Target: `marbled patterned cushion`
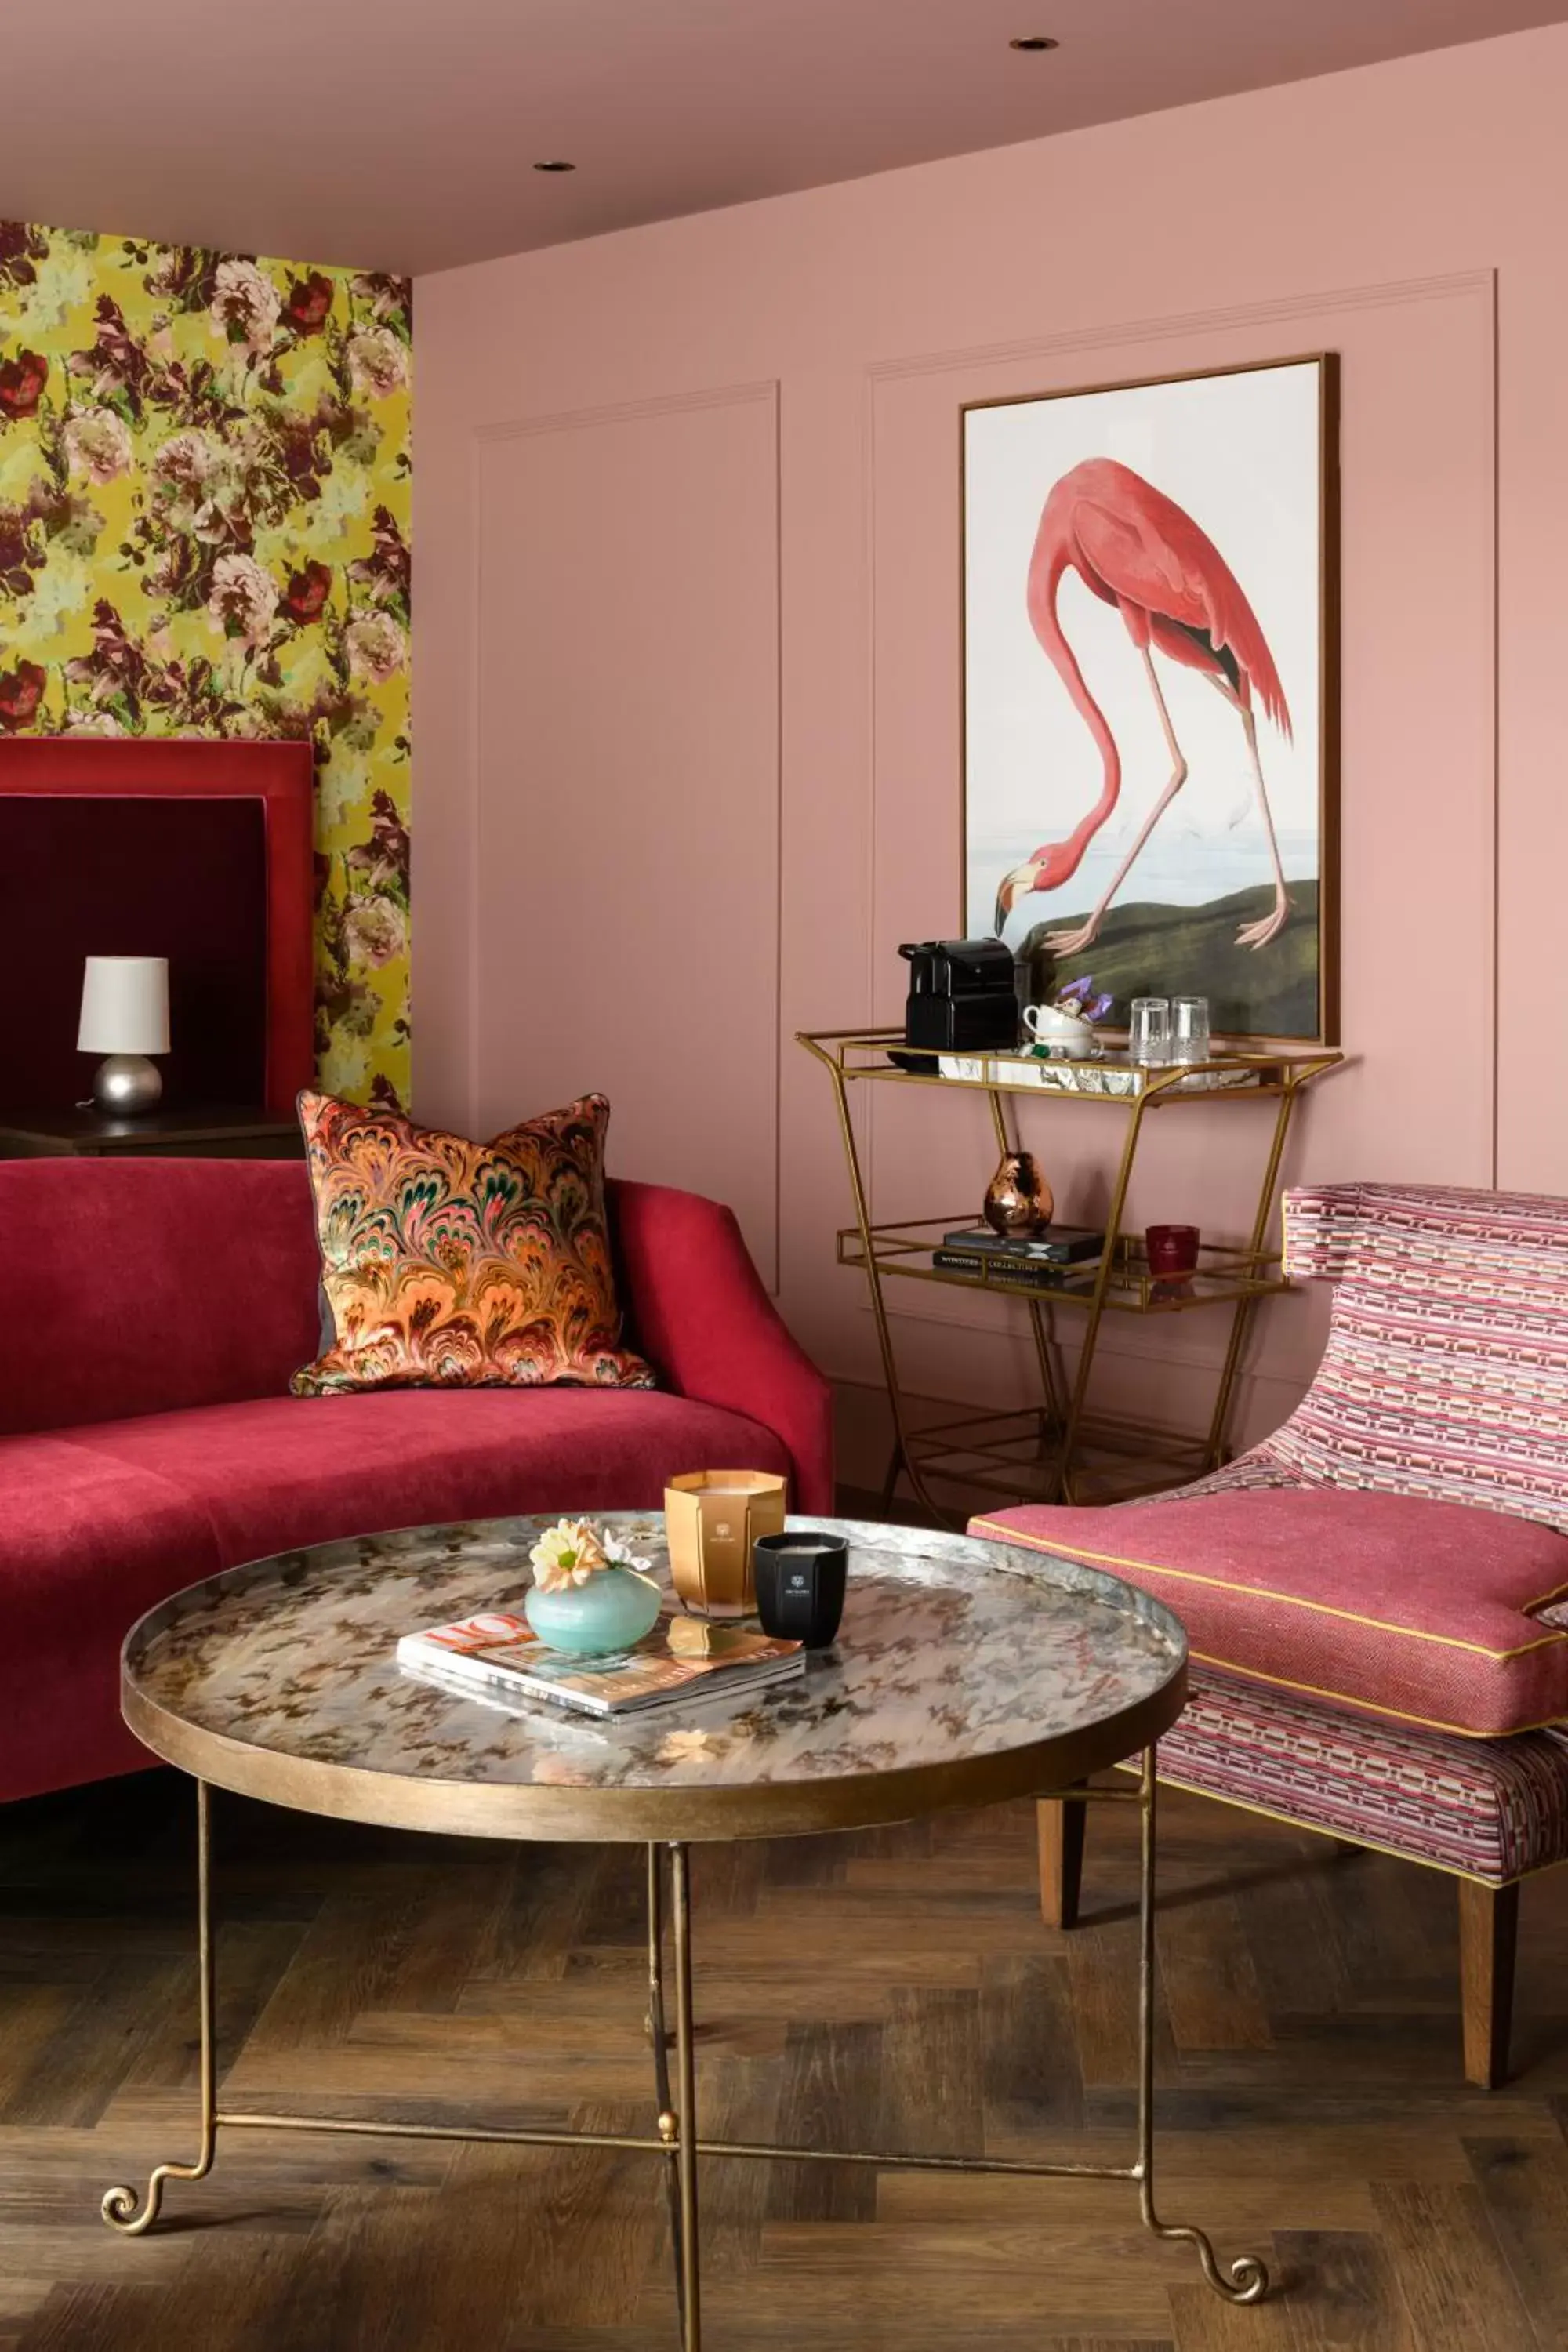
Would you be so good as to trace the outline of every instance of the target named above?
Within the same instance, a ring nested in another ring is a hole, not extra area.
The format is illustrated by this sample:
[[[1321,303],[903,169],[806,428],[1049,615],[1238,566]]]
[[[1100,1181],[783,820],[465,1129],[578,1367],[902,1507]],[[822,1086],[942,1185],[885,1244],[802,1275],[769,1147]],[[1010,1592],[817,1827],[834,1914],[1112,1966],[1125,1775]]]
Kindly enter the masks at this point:
[[[292,1377],[293,1392],[306,1396],[385,1387],[579,1384],[651,1388],[655,1376],[640,1357],[623,1347],[604,1203],[603,1155],[608,1102],[593,1095],[479,1144],[394,1114],[307,1092],[299,1097],[322,1262],[323,1354]]]

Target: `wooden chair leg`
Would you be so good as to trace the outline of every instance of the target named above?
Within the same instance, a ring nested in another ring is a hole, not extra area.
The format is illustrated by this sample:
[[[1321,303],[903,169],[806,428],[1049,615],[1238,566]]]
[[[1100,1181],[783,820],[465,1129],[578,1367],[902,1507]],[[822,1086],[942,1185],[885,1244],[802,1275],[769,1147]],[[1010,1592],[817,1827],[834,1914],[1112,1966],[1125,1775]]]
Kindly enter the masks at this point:
[[[1520,1888],[1517,1883],[1498,1889],[1462,1878],[1458,1885],[1465,2079],[1487,2090],[1500,2086],[1508,2074]]]
[[[1082,1873],[1087,1806],[1081,1803],[1045,1799],[1037,1805],[1041,1917],[1048,1927],[1069,1929],[1077,1924]]]

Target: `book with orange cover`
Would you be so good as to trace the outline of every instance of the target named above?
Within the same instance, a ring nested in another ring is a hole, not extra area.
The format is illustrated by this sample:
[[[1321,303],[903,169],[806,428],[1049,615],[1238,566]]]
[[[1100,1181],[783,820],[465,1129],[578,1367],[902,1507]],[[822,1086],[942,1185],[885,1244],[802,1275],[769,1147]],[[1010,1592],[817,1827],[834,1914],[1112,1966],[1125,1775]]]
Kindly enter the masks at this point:
[[[395,1652],[400,1667],[462,1695],[504,1701],[542,1702],[601,1717],[618,1717],[680,1702],[750,1694],[800,1676],[805,1666],[802,1643],[774,1638],[745,1623],[716,1623],[668,1609],[648,1634],[628,1650],[594,1658],[552,1648],[542,1642],[522,1615],[496,1612],[402,1637]]]

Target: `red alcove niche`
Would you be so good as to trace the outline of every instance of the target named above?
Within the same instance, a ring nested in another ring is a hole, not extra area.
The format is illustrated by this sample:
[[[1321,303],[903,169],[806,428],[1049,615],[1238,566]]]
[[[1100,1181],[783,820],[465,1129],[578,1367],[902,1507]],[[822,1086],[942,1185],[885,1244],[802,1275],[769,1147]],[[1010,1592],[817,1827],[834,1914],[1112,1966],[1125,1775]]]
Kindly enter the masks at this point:
[[[310,743],[67,737],[0,740],[0,1000],[8,1008],[0,1054],[0,1107],[8,1112],[64,1110],[84,1096],[95,1058],[75,1050],[83,965],[87,954],[165,954],[171,966],[171,1054],[161,1062],[169,1108],[265,1108],[287,1116],[300,1087],[314,1083],[312,756]]]

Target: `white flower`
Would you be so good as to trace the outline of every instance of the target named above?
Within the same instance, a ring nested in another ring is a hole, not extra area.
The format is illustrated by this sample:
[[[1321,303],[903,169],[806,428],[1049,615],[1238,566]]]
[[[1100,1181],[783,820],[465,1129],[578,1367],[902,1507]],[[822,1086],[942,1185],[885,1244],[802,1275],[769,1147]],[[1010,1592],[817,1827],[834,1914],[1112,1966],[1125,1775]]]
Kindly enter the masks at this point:
[[[250,352],[259,352],[269,346],[281,308],[281,298],[268,277],[254,262],[230,258],[220,263],[216,271],[210,313],[216,326],[227,339],[243,341]]]
[[[131,433],[123,418],[115,411],[102,406],[73,407],[68,414],[63,436],[69,464],[74,470],[87,473],[93,483],[105,484],[130,469],[133,455]]]
[[[327,554],[348,534],[349,526],[360,520],[371,501],[371,487],[366,473],[356,467],[337,467],[324,480],[319,499],[294,511],[289,523],[290,532],[302,551]]]
[[[348,624],[344,635],[351,674],[365,682],[383,685],[405,665],[408,648],[405,633],[393,616],[384,612],[370,611],[358,613]]]
[[[159,446],[153,458],[153,472],[177,488],[194,492],[208,480],[220,463],[219,452],[200,429],[186,427],[174,433]]]
[[[343,918],[343,940],[353,960],[358,963],[379,968],[407,950],[407,925],[402,909],[394,900],[376,893],[354,893],[347,898]]]
[[[58,248],[37,265],[36,282],[25,290],[28,325],[36,331],[63,327],[71,312],[90,299],[92,291],[91,266],[85,255],[69,248]],[[16,331],[10,320],[5,321],[5,331]]]
[[[318,773],[317,824],[322,835],[356,816],[363,805],[368,804],[373,788],[366,764],[336,749]]]
[[[647,1575],[651,1570],[652,1562],[647,1558],[636,1555],[618,1537],[606,1530],[602,1532],[599,1538],[606,1561],[609,1565],[625,1568],[639,1574]]]
[[[609,1565],[600,1538],[588,1521],[562,1519],[531,1548],[530,1558],[535,1571],[535,1582],[540,1591],[566,1591],[586,1583],[590,1576]]]
[[[279,596],[277,585],[252,556],[231,552],[216,558],[207,607],[212,625],[227,637],[239,639],[253,650],[268,638]]]
[[[34,638],[61,635],[68,625],[79,620],[83,604],[83,584],[75,566],[68,562],[56,562],[37,576],[36,583],[28,607],[28,631]]]
[[[406,384],[408,370],[405,350],[397,337],[382,327],[357,332],[349,339],[347,353],[351,377],[356,387],[376,397],[386,397]]]

